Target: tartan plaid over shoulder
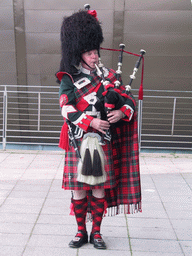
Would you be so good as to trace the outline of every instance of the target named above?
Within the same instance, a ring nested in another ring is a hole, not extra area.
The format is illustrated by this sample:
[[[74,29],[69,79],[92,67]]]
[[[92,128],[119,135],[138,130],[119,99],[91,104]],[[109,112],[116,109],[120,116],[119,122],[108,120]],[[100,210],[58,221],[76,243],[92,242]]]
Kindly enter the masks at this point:
[[[111,208],[111,213],[117,214],[122,211],[127,214],[137,212],[141,212],[141,188],[140,181],[139,158],[138,133],[137,130],[137,115],[135,111],[132,120],[128,123],[122,123],[118,126],[112,126],[112,150],[114,167],[117,185],[115,188],[105,190],[108,208]]]

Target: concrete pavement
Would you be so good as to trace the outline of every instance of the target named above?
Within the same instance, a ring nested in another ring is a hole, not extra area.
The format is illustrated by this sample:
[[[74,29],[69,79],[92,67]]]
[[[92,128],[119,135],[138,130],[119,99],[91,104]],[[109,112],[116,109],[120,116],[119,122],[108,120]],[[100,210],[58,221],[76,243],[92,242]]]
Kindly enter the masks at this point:
[[[91,244],[84,245],[81,249],[72,249],[68,247],[68,243],[73,237],[76,232],[76,225],[74,216],[69,216],[70,191],[63,191],[61,187],[64,159],[64,155],[62,151],[16,150],[0,151],[0,152],[0,201],[1,205],[0,222],[0,231],[1,235],[0,244],[0,256],[7,256],[97,256],[161,256],[187,256],[192,255],[192,154],[150,153],[141,153],[140,158],[143,206],[143,212],[132,215],[120,215],[113,217],[104,217],[101,231],[108,248],[106,251],[95,250]],[[88,223],[88,230],[90,231],[92,223]]]

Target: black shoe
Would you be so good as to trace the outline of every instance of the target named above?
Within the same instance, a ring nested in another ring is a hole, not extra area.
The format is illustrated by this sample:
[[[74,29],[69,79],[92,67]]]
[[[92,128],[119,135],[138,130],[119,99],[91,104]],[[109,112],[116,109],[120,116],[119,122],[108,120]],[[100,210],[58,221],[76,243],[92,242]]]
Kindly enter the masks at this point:
[[[69,247],[74,248],[78,248],[87,243],[88,243],[88,237],[87,233],[81,232],[83,231],[78,231],[78,232],[74,238],[69,244]],[[84,236],[78,236],[79,233],[80,235],[80,233]]]
[[[95,232],[93,235],[91,232],[90,239],[90,243],[93,244],[96,249],[105,249],[107,248],[106,245],[99,232]]]

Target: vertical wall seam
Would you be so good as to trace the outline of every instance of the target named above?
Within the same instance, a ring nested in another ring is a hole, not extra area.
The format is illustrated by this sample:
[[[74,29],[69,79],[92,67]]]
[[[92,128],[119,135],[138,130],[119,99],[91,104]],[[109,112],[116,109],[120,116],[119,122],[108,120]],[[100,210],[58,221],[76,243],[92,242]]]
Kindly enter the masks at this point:
[[[125,0],[122,1],[121,4],[122,7],[118,7],[118,0],[116,0],[115,7],[114,5],[113,23],[113,48],[119,49],[119,45],[120,43],[124,43],[124,27],[125,9]],[[117,53],[114,52],[112,56],[112,60],[113,66],[117,65]]]
[[[13,9],[14,25],[15,45],[16,68],[17,80],[17,84],[20,85],[27,85],[27,69],[26,50],[25,30],[25,26],[24,7],[24,0],[13,0]]]
[[[24,0],[13,0],[13,13],[14,23],[15,45],[15,49],[16,65],[17,85],[27,85],[27,59],[26,48],[25,27],[24,2]],[[29,101],[28,88],[26,87],[21,87],[17,86],[18,104],[19,123],[20,127],[20,138],[21,136],[20,142],[25,142],[25,139],[21,137],[27,135],[30,133],[22,132],[22,130],[26,130],[29,129]],[[25,114],[25,120],[23,120],[23,114]],[[23,92],[26,91],[26,93]]]

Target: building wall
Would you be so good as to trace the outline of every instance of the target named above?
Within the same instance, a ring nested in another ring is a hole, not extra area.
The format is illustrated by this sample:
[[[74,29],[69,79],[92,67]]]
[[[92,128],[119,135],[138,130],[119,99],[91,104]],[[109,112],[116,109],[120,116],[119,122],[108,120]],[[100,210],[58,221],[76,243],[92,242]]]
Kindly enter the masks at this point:
[[[1,33],[0,40],[0,84],[16,84],[17,80],[16,79],[16,61],[15,44],[14,25],[13,4],[11,0],[2,0],[0,3],[0,35]]]
[[[124,43],[126,46],[125,50],[137,53],[142,49],[146,49],[145,64],[145,89],[186,90],[191,90],[191,78],[192,74],[191,69],[191,33],[192,23],[191,0],[163,0],[159,1],[155,0],[139,0],[135,1],[129,0],[113,0],[97,1],[89,0],[90,7],[97,10],[99,19],[102,23],[105,40],[102,47],[117,48],[120,43]],[[58,70],[60,59],[60,28],[63,16],[72,14],[75,11],[84,7],[85,1],[79,0],[69,1],[57,0],[53,1],[47,0],[42,1],[36,0],[2,0],[0,3],[0,21],[1,25],[0,52],[0,84],[17,84],[40,85],[56,85],[54,73]],[[128,80],[137,59],[129,55],[124,55],[123,70],[123,78],[125,84]],[[105,65],[116,69],[117,63],[117,53],[106,52],[102,51],[102,60]],[[138,88],[139,82],[134,81],[134,87]]]

